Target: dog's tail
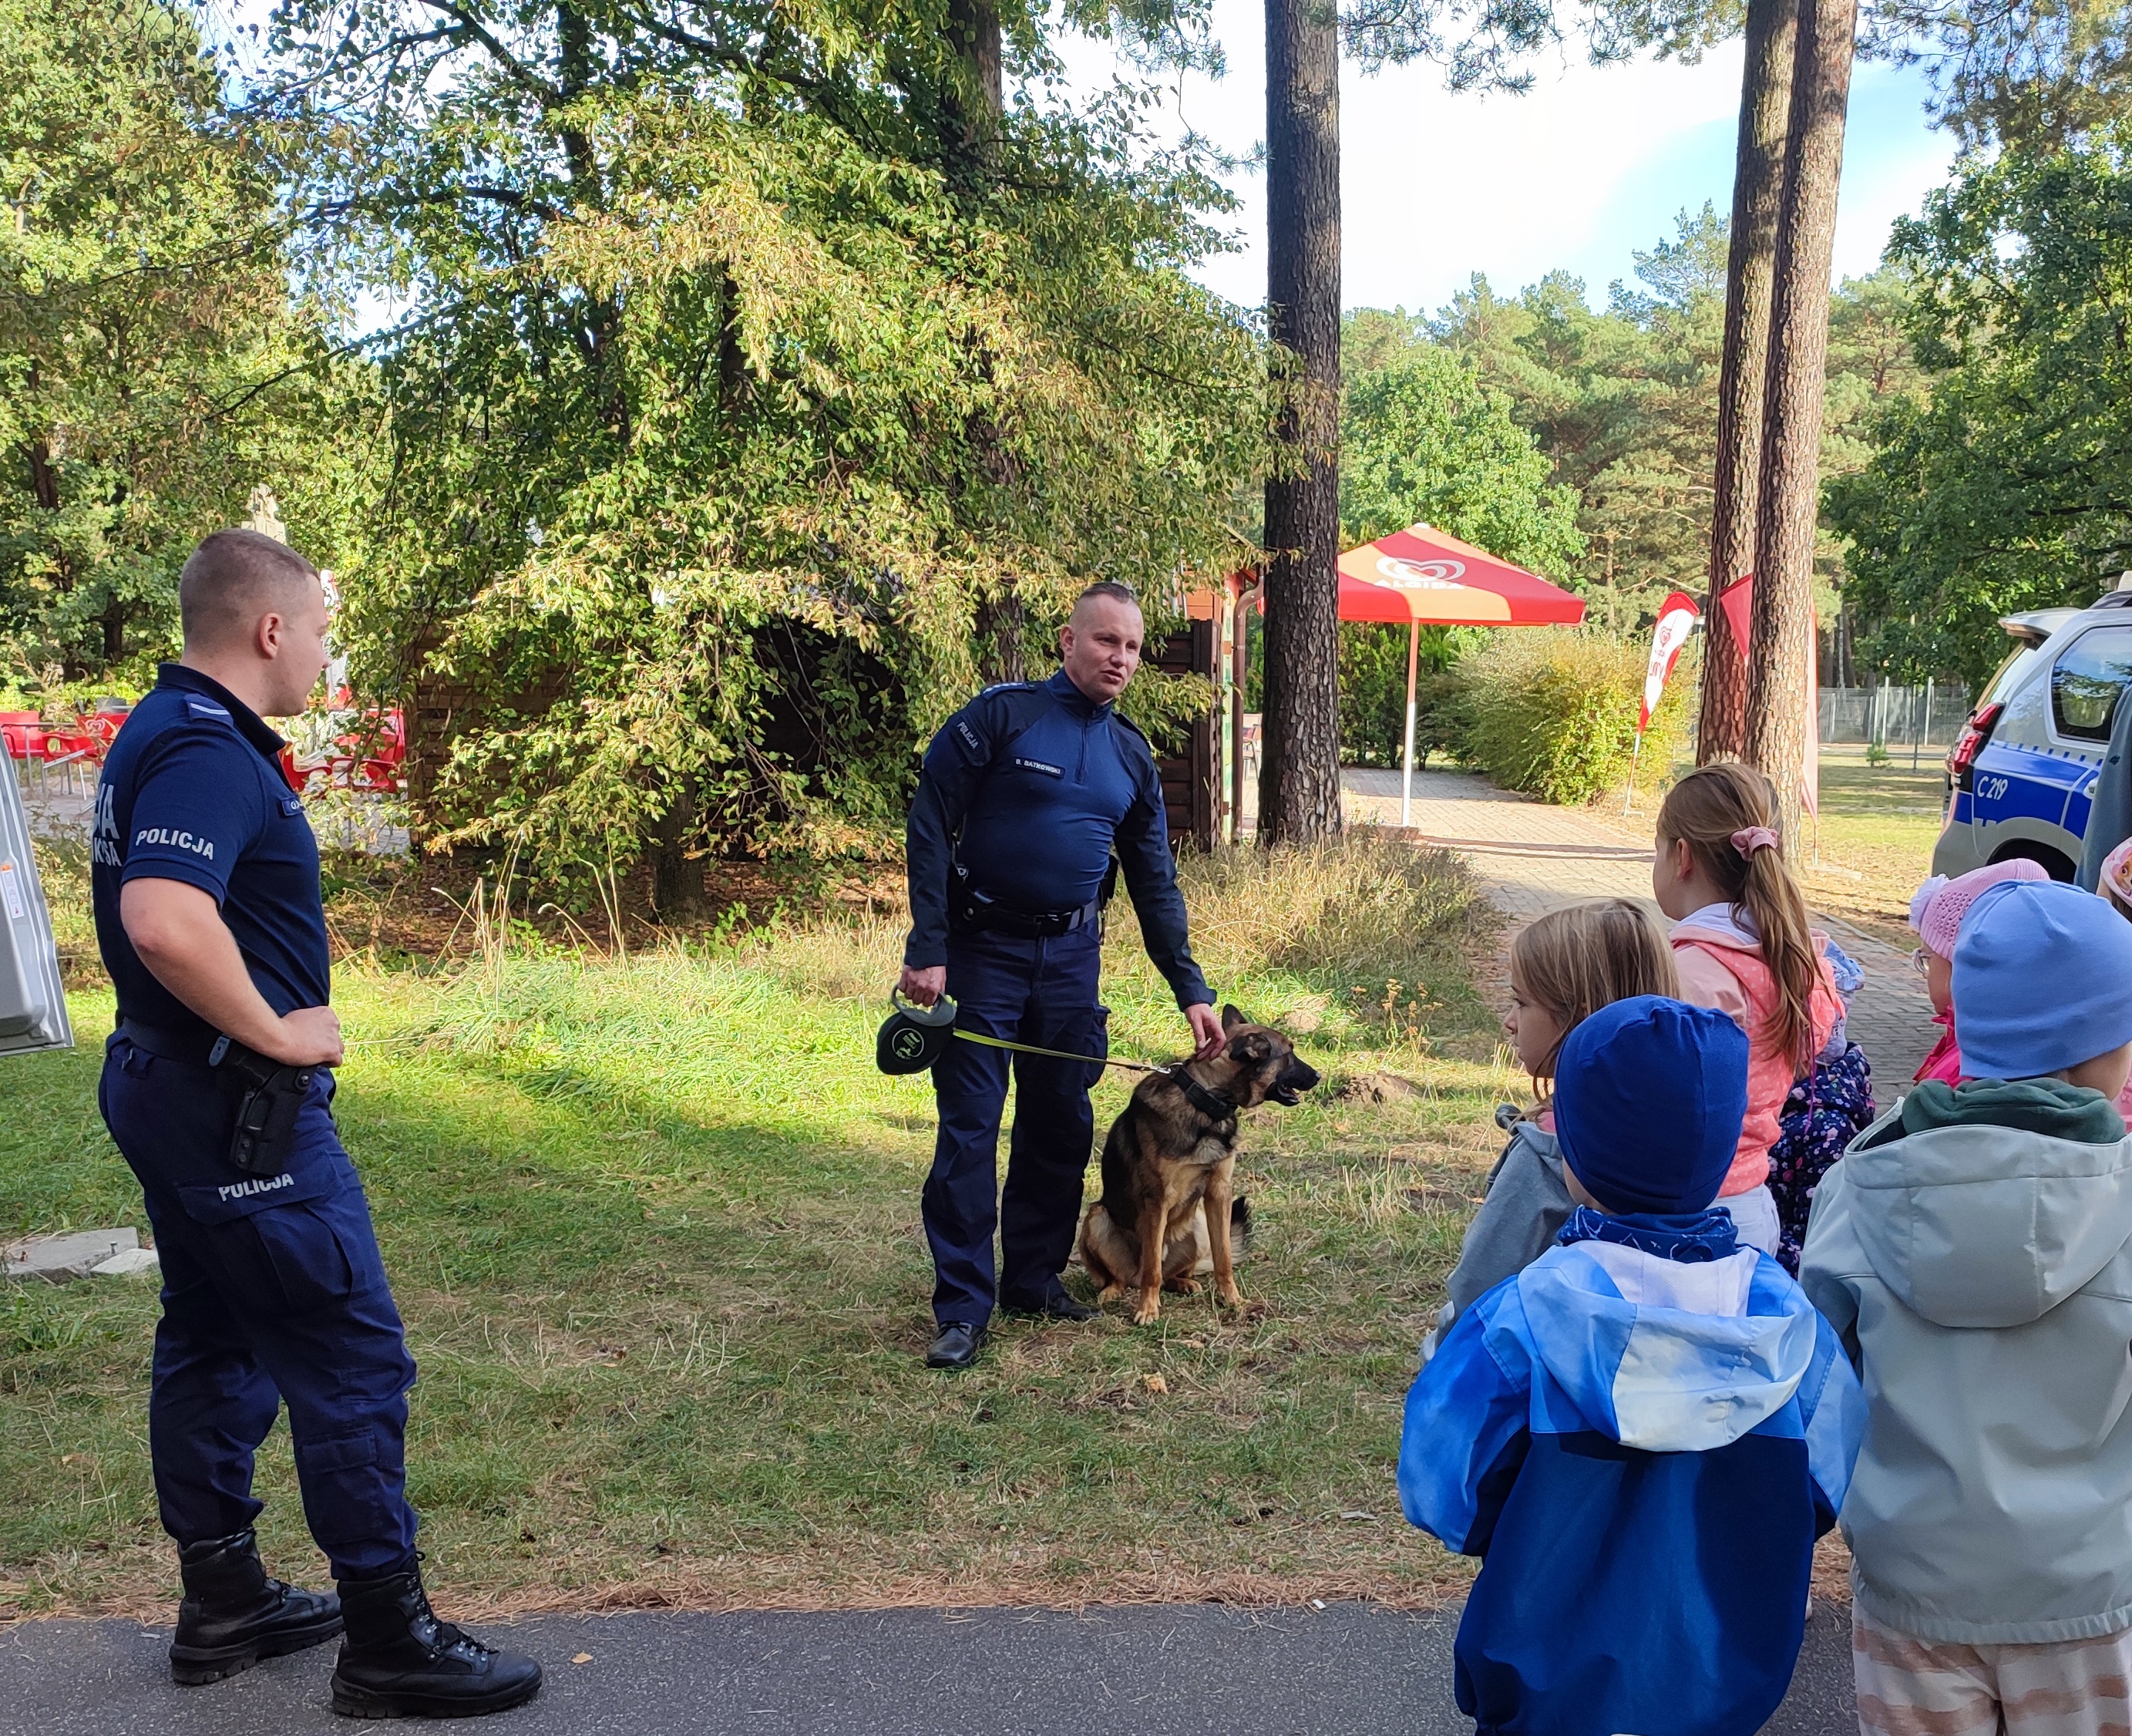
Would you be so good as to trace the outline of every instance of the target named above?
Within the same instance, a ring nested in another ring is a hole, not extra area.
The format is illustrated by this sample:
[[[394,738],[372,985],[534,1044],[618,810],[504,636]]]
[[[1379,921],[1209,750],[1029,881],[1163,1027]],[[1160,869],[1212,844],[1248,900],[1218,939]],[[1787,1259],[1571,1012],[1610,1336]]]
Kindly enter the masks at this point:
[[[1251,1239],[1252,1229],[1252,1215],[1247,1195],[1238,1195],[1232,1197],[1230,1209],[1230,1238],[1232,1248],[1240,1249],[1246,1246]]]

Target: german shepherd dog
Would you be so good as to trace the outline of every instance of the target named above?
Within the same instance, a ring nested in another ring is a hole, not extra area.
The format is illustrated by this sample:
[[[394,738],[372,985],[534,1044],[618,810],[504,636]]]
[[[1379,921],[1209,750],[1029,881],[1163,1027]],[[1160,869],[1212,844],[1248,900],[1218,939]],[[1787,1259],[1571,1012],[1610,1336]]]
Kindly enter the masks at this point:
[[[1208,1258],[1217,1301],[1232,1308],[1242,1305],[1232,1271],[1232,1176],[1240,1113],[1270,1099],[1290,1106],[1318,1082],[1318,1073],[1297,1057],[1291,1040],[1277,1030],[1251,1022],[1232,1004],[1222,1011],[1226,1043],[1217,1056],[1144,1078],[1108,1132],[1102,1157],[1102,1195],[1086,1212],[1080,1232],[1079,1253],[1106,1303],[1136,1287],[1136,1325],[1155,1321],[1163,1287],[1192,1295],[1200,1288],[1192,1275]]]

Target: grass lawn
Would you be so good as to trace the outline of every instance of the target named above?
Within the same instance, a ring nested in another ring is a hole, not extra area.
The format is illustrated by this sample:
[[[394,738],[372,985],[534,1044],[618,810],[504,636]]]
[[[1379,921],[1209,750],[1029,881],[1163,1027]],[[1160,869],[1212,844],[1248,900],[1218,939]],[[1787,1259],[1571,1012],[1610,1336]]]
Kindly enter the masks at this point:
[[[1283,1020],[1329,1081],[1295,1111],[1268,1107],[1247,1123],[1239,1173],[1260,1232],[1240,1276],[1248,1309],[1225,1317],[1204,1297],[1169,1298],[1159,1327],[1001,1322],[983,1365],[960,1377],[923,1369],[930,1277],[917,1213],[934,1123],[928,1081],[875,1073],[870,1051],[901,931],[880,915],[604,959],[533,943],[449,961],[344,961],[335,994],[354,1041],[335,1108],[367,1186],[422,1377],[412,1397],[410,1464],[433,1577],[454,1611],[670,1603],[708,1607],[1358,1595],[1425,1604],[1463,1585],[1465,1569],[1400,1520],[1392,1477],[1403,1395],[1479,1183],[1499,1146],[1489,1107],[1520,1093],[1472,980],[1493,921],[1452,859],[1361,842],[1325,858],[1203,858],[1188,865],[1196,947],[1217,988],[1254,1014]],[[156,1522],[144,1432],[153,1282],[0,1286],[0,1614],[166,1608],[174,1558]],[[0,1061],[0,1235],[142,1220],[138,1194],[96,1116],[94,1036],[78,1051]],[[1106,983],[1117,1053],[1168,1056],[1184,1031],[1121,906]],[[276,1428],[259,1467],[269,1563],[315,1580],[322,1570],[301,1527],[285,1431]],[[108,1028],[108,989],[74,995],[78,1029]],[[1112,1074],[1097,1094],[1099,1134],[1131,1083]]]
[[[1932,853],[1942,829],[1946,786],[1938,756],[1923,756],[1914,772],[1905,753],[1883,767],[1868,766],[1861,747],[1842,746],[1822,748],[1817,866],[1810,860],[1802,880],[1813,907],[1850,921],[1907,952],[1917,943],[1906,922],[1909,898],[1929,872]]]

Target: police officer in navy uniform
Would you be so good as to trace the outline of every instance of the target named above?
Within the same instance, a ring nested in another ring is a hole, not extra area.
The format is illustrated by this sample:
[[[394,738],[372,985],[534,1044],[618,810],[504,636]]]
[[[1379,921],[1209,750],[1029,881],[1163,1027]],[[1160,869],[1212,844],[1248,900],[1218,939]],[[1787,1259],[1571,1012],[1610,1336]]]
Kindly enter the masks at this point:
[[[1169,850],[1161,783],[1147,739],[1112,708],[1138,666],[1145,629],[1131,590],[1104,582],[1083,592],[1060,637],[1063,667],[1047,681],[994,685],[953,716],[929,744],[907,827],[907,863],[913,920],[899,987],[910,1000],[930,1006],[944,991],[958,1003],[958,1027],[1092,1057],[1107,1054],[1107,1011],[1097,1003],[1101,904],[1114,850],[1151,957],[1172,988],[1202,1057],[1218,1051],[1223,1035],[1209,992],[1188,946],[1186,914]],[[1008,1051],[950,1041],[933,1069],[939,1118],[934,1160],[923,1194],[923,1217],[936,1269],[930,1367],[967,1368],[982,1349],[996,1301],[1011,1311],[1079,1320],[1097,1312],[1067,1292],[1059,1277],[1072,1246],[1094,1132],[1089,1090],[1101,1068],[1020,1053],[1011,1056],[1016,1108],[1004,1191],[998,1190],[996,1150],[1009,1080]],[[998,1225],[1001,1258],[996,1281],[992,1240]]]
[[[283,743],[262,719],[302,710],[325,665],[326,608],[317,570],[275,539],[234,529],[204,540],[181,572],[183,661],[167,665],[114,741],[98,789],[92,839],[94,919],[119,1007],[98,1093],[106,1125],[143,1188],[164,1279],[150,1403],[150,1445],[162,1524],[178,1546],[184,1594],[170,1656],[179,1683],[206,1683],[345,1633],[331,1684],[335,1711],[367,1717],[463,1715],[519,1705],[539,1687],[538,1664],[484,1645],[432,1614],[423,1590],[405,1483],[406,1394],[415,1379],[358,1176],[339,1141],[329,1107],[343,1041],[329,1001],[329,956],[315,839],[278,762]],[[305,1518],[338,1582],[339,1598],[296,1589],[266,1575],[254,1546],[253,1455],[286,1401]],[[276,1080],[292,1119],[239,1161],[236,1133],[249,1084]]]

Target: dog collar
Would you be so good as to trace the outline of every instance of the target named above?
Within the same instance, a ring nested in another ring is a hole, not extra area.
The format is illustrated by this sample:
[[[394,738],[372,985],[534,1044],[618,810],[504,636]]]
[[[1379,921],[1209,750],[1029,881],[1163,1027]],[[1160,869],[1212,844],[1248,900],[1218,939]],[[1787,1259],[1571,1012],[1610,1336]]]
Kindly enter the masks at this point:
[[[1236,1103],[1224,1094],[1209,1090],[1189,1075],[1182,1064],[1168,1071],[1168,1076],[1179,1089],[1197,1111],[1211,1121],[1218,1123],[1235,1118],[1238,1112]]]

